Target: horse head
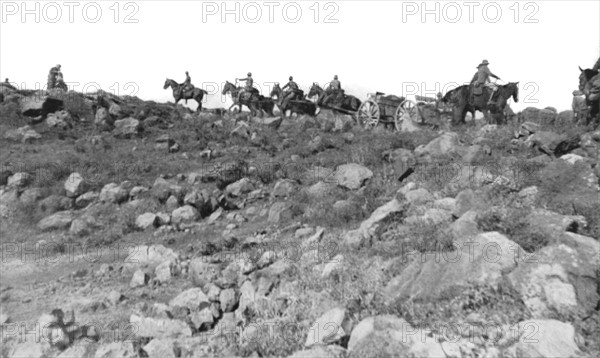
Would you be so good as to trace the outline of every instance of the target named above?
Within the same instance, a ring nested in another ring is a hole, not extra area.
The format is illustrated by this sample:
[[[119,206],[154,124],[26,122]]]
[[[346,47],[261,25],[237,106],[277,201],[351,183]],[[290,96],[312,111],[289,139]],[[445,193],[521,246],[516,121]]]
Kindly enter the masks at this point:
[[[315,82],[314,81],[311,87],[307,96],[309,98],[313,97],[320,94],[322,91],[321,87]]]
[[[228,81],[227,80],[224,86],[222,91],[222,95],[224,95],[231,91],[232,93],[234,88],[235,90],[235,85]]]
[[[167,78],[164,84],[163,89],[165,89],[170,88],[168,87],[172,85],[170,84],[174,81],[172,80]]]
[[[515,103],[518,103],[519,99],[518,100],[519,89],[519,85],[518,87],[519,82],[514,83],[512,82],[511,82],[507,84],[507,88],[511,89],[510,90],[510,93],[512,93],[513,101],[514,99]]]
[[[281,94],[282,91],[279,83],[275,83],[275,84],[270,94],[270,97],[277,96],[278,98],[282,95]]]
[[[587,69],[583,70],[579,65],[579,68],[581,72],[579,78],[579,91],[583,91],[586,84],[586,83],[599,73],[599,71],[597,70]]]

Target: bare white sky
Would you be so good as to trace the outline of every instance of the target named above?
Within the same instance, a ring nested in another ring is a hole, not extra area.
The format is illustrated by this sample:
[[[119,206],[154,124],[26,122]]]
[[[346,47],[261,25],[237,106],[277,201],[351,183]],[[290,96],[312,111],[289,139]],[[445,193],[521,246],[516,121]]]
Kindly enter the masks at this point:
[[[133,94],[145,100],[172,101],[171,91],[162,89],[166,77],[182,82],[188,69],[194,84],[212,92],[204,106],[227,107],[231,101],[221,96],[221,85],[226,80],[233,81],[250,71],[264,95],[268,95],[270,82],[286,82],[290,74],[306,92],[313,81],[324,85],[337,73],[346,91],[364,100],[367,93],[376,91],[410,96],[414,94],[433,96],[470,80],[482,59],[488,59],[491,70],[505,81],[520,82],[520,103],[511,105],[518,110],[531,106],[553,106],[561,110],[570,108],[572,92],[578,85],[579,66],[590,68],[600,56],[600,1],[291,1],[65,1],[12,1],[1,3],[0,42],[0,76],[27,88],[45,85],[49,68],[60,63],[66,80],[78,91],[93,91],[97,83],[102,89],[120,94]]]

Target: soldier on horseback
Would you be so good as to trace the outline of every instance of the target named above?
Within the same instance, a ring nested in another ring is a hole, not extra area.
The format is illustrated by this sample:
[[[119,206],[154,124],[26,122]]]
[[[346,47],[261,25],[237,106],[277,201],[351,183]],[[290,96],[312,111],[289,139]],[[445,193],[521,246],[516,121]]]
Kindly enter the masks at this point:
[[[329,101],[333,98],[335,98],[338,100],[342,97],[343,91],[341,87],[341,84],[339,80],[337,75],[335,75],[333,80],[330,83],[326,90],[325,89],[326,94],[325,99],[324,97],[322,104],[327,105]]]
[[[240,100],[241,102],[242,97],[245,93],[249,93],[251,97],[252,93],[259,93],[259,91],[253,87],[253,82],[252,73],[248,71],[247,77],[245,78],[240,79],[236,78],[236,85],[238,81],[246,81],[246,84],[244,88],[239,92],[237,100],[239,104]]]
[[[186,71],[185,74],[186,74],[186,78],[181,87],[180,92],[181,90],[180,95],[183,98],[187,91],[191,91],[194,87],[191,83],[191,78],[188,71]]]
[[[482,95],[484,91],[483,90],[484,87],[490,88],[492,89],[492,93],[487,103],[488,105],[492,103],[492,99],[497,89],[497,85],[489,80],[490,77],[500,80],[500,78],[491,72],[488,67],[489,62],[487,60],[483,60],[481,64],[477,67],[478,71],[476,72],[471,82],[472,86],[474,83],[473,92],[474,95]]]
[[[282,103],[283,105],[287,104],[287,101],[292,100],[299,96],[300,92],[299,88],[296,82],[293,81],[293,77],[291,76],[289,77],[289,81],[281,90],[285,91],[282,99]],[[288,92],[284,90],[289,89]]]

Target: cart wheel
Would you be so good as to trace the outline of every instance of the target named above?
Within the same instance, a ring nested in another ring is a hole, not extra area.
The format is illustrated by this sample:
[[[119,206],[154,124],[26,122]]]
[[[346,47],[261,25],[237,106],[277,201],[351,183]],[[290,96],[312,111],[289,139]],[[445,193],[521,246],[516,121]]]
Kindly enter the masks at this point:
[[[411,100],[407,100],[409,99],[403,101],[396,111],[395,119],[395,123],[399,123],[401,124],[403,120],[409,119],[414,122],[416,122],[417,116],[417,109],[415,103]]]
[[[231,114],[235,114],[241,112],[241,106],[237,104],[233,104],[229,107],[228,112]]]
[[[357,120],[360,125],[366,128],[371,128],[375,127],[379,123],[380,115],[380,110],[378,104],[373,101],[369,100],[362,103],[358,110],[357,115]]]

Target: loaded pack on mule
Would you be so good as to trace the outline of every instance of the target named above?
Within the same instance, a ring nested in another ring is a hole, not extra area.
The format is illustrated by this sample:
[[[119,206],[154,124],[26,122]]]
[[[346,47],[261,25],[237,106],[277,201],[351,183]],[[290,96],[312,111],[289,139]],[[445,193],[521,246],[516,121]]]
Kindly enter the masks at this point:
[[[180,84],[175,81],[171,79],[167,78],[164,84],[163,89],[172,88],[173,96],[175,100],[175,104],[178,104],[179,101],[184,99],[187,105],[187,99],[194,99],[198,104],[197,112],[200,112],[202,109],[202,101],[205,95],[209,94],[206,91],[200,88],[197,88],[191,84],[191,78],[189,75],[188,71],[185,71],[186,79],[183,84]]]

